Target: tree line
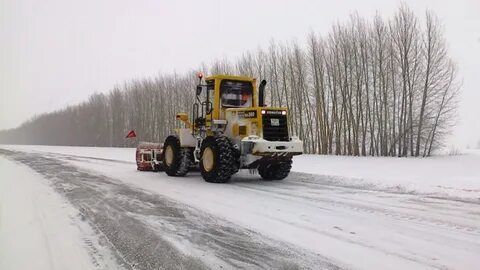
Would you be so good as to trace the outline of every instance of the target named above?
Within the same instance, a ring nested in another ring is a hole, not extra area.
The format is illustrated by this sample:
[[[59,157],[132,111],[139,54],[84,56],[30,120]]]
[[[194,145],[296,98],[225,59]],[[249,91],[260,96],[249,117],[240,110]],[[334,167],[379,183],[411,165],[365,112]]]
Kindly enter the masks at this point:
[[[327,35],[309,34],[304,43],[271,41],[268,47],[247,52],[233,61],[226,59],[217,60],[209,65],[203,64],[197,69],[209,74],[232,74],[250,76],[267,80],[266,101],[270,106],[285,106],[289,108],[290,134],[295,134],[303,140],[306,153],[367,156],[428,156],[441,147],[455,122],[459,88],[456,78],[457,69],[449,55],[440,20],[428,10],[423,17],[418,17],[406,6],[402,4],[391,19],[385,19],[378,15],[369,21],[354,13],[348,22],[335,24]],[[135,129],[140,140],[160,142],[180,124],[175,119],[176,112],[191,112],[197,78],[192,71],[182,74],[165,74],[150,78],[129,81],[105,94],[97,93],[80,104],[32,118],[17,128],[0,132],[0,142],[29,144],[101,146],[132,146],[132,142],[123,138],[130,129]]]

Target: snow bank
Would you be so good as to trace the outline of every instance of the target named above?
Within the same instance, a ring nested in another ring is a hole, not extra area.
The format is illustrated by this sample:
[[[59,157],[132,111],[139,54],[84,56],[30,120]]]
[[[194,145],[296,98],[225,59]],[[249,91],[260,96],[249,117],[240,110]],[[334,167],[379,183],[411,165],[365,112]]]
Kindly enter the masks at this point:
[[[34,269],[38,270],[65,269],[98,269],[95,265],[100,266],[89,253],[87,246],[89,242],[85,235],[85,231],[73,222],[79,213],[68,204],[52,189],[46,184],[46,180],[31,171],[26,167],[18,165],[0,156],[0,269],[5,270],[13,269],[18,270],[27,270]]]
[[[425,158],[368,157],[331,156],[323,155],[302,155],[294,158],[293,171],[315,174],[337,176],[336,181],[341,184],[382,189],[412,193],[426,193],[441,196],[451,196],[463,198],[480,199],[480,151],[470,151],[465,154],[454,156],[437,156]]]

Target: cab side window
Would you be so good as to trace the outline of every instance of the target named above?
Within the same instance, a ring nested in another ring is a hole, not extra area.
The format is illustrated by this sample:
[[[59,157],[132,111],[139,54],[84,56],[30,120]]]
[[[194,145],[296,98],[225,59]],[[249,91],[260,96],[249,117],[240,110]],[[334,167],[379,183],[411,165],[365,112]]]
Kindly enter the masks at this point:
[[[207,81],[206,82],[207,86],[208,98],[208,102],[210,102],[209,106],[213,106],[214,100],[214,93],[215,80],[209,80]],[[209,109],[213,109],[211,108],[209,107]]]

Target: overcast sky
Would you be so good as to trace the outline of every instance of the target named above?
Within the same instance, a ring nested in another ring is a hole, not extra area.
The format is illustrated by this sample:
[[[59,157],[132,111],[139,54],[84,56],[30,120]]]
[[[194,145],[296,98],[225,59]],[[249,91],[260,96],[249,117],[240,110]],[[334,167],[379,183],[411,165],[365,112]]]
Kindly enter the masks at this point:
[[[374,0],[350,1],[317,1],[297,0],[293,1],[215,0],[170,1],[154,0],[0,0],[0,129],[15,127],[36,114],[50,111],[80,102],[95,92],[107,92],[115,85],[134,78],[153,76],[161,72],[186,71],[217,58],[233,59],[245,51],[268,46],[270,40],[304,42],[306,34],[312,30],[325,35],[336,21],[347,21],[350,14],[356,12],[365,17],[372,18],[377,11],[384,17],[390,17],[400,5],[400,1]],[[433,10],[443,21],[451,55],[459,66],[459,78],[463,83],[459,122],[451,141],[460,145],[475,144],[480,138],[480,0],[436,1],[405,1],[421,17],[427,8]]]

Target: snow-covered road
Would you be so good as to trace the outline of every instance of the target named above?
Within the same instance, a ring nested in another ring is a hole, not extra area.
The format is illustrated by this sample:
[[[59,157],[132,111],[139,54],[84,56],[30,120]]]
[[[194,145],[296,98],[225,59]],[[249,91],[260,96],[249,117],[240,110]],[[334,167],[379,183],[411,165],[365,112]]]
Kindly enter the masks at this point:
[[[203,181],[198,173],[190,173],[187,177],[173,178],[162,173],[136,172],[132,149],[95,149],[68,147],[52,147],[0,146],[14,151],[0,150],[0,154],[27,166],[36,172],[85,216],[90,225],[97,228],[108,240],[107,246],[119,254],[120,260],[135,269],[156,269],[160,267],[195,268],[299,268],[404,269],[478,269],[480,265],[480,199],[470,194],[477,191],[470,186],[468,196],[423,192],[414,192],[410,190],[385,188],[364,182],[360,185],[357,181],[332,176],[294,172],[286,180],[278,182],[262,182],[258,176],[242,173],[235,176],[229,184],[210,184]],[[296,162],[313,162],[303,159]]]

